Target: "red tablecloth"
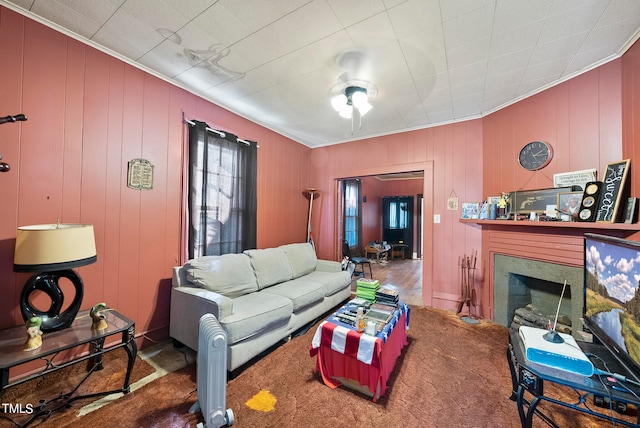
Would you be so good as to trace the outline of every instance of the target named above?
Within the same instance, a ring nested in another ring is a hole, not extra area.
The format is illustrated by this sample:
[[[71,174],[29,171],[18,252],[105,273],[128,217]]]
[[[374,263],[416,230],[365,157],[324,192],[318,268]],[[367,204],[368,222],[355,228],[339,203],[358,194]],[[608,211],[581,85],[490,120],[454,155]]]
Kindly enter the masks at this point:
[[[350,379],[369,388],[375,402],[377,398],[385,393],[388,379],[400,354],[403,347],[407,345],[406,331],[408,327],[408,306],[402,305],[390,331],[382,332],[376,336],[369,336],[363,333],[359,333],[351,328],[328,321],[323,322],[318,328],[310,347],[310,354],[313,358],[317,354],[316,371],[320,371],[325,384],[331,388],[335,388],[341,385],[339,378]]]

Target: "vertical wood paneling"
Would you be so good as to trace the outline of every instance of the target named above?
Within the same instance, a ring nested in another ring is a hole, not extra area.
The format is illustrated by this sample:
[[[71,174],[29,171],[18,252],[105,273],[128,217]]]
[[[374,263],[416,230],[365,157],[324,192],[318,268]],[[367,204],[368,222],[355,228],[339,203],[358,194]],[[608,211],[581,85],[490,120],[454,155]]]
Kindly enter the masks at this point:
[[[553,187],[553,174],[591,168],[602,169],[606,163],[620,160],[621,141],[617,139],[615,129],[620,129],[620,118],[621,92],[618,61],[614,61],[605,67],[601,67],[494,113],[483,119],[483,140],[485,146],[483,190],[486,196],[522,189]],[[544,169],[537,172],[526,171],[517,164],[517,154],[524,144],[535,140],[548,140],[554,147],[554,160]],[[605,130],[608,138],[605,142],[600,136],[601,130]],[[601,96],[601,87],[607,88],[607,96]]]
[[[622,71],[622,114],[623,156],[632,160],[631,164],[636,166],[632,171],[637,171],[637,166],[640,161],[640,152],[638,149],[638,144],[640,132],[640,45],[637,41],[625,54],[622,59],[622,63],[621,67]],[[640,184],[640,176],[637,172],[632,174],[632,185],[631,187],[632,195],[637,195]]]
[[[598,69],[600,77],[598,87],[599,91],[598,95],[601,101],[601,107],[598,112],[599,116],[598,122],[600,126],[599,131],[599,142],[600,150],[598,154],[600,159],[604,158],[603,154],[608,153],[615,156],[619,159],[623,159],[623,147],[620,143],[622,140],[622,109],[621,94],[628,92],[622,89],[622,61],[614,61],[604,65]],[[632,151],[625,156],[633,157]]]
[[[42,26],[28,20],[25,23],[24,48],[24,69],[22,85],[24,104],[24,112],[29,119],[23,128],[20,161],[18,166],[21,177],[24,172],[31,180],[21,179],[19,185],[19,224],[55,223],[62,213],[62,187],[64,171],[63,145],[64,125],[64,100],[66,53],[66,38],[60,34],[51,32]],[[41,78],[42,64],[47,64],[48,75],[46,80]],[[79,169],[81,165],[68,165],[72,174],[74,169]]]
[[[18,301],[25,278],[21,274],[19,281],[13,270],[13,256],[18,215],[18,196],[16,190],[19,185],[19,176],[18,171],[20,160],[20,150],[19,141],[23,126],[29,121],[0,125],[0,153],[3,161],[11,165],[11,171],[0,174],[0,203],[2,207],[0,211],[0,256],[0,289],[4,297],[0,301],[0,327],[13,325],[20,316],[16,303]],[[0,99],[0,116],[28,113],[23,110],[22,87],[24,43],[4,43],[2,51],[2,66],[0,66],[0,80],[3,84]],[[9,41],[21,39],[24,29],[24,20],[18,18],[17,14],[5,8],[0,7],[0,40]]]
[[[149,291],[141,287],[139,267],[139,259],[141,251],[153,251],[153,248],[142,248],[139,231],[141,219],[140,200],[140,192],[126,187],[126,163],[131,160],[142,156],[142,143],[143,139],[142,122],[144,107],[143,98],[144,72],[125,65],[124,76],[124,101],[122,107],[123,126],[122,149],[122,172],[120,177],[121,201],[117,208],[120,219],[119,230],[113,232],[119,234],[118,262],[118,280],[115,284],[118,288],[118,301],[116,307],[123,313],[135,320],[139,318],[138,300]]]
[[[65,222],[80,222],[81,206],[81,199],[76,196],[81,193],[82,179],[82,172],[80,167],[82,163],[83,127],[77,126],[78,122],[83,124],[84,112],[85,52],[85,45],[74,40],[68,39],[66,53],[67,68],[65,85],[64,144],[64,163],[62,167],[64,174],[62,191],[63,205],[60,219]]]
[[[107,149],[106,160],[105,203],[106,215],[104,221],[103,251],[101,255],[103,269],[101,273],[101,295],[98,300],[112,305],[119,304],[119,267],[120,231],[121,217],[117,207],[121,207],[121,193],[122,175],[126,172],[124,168],[126,161],[122,157],[123,133],[123,116],[121,107],[124,102],[124,84],[125,68],[123,63],[112,58],[109,62],[109,85],[107,123]]]
[[[80,196],[80,211],[76,214],[78,222],[93,224],[98,256],[98,261],[94,264],[83,268],[80,272],[85,283],[85,294],[83,302],[83,307],[90,307],[103,301],[103,290],[105,285],[102,275],[104,263],[103,258],[105,251],[105,227],[107,212],[105,193],[107,179],[108,115],[104,108],[105,100],[109,100],[109,58],[93,50],[87,50],[85,60],[85,76],[81,157],[79,165],[81,169],[80,186],[79,192],[72,184],[69,198],[72,199],[74,194]],[[106,304],[113,305],[113,301]]]
[[[569,114],[568,121],[570,128],[570,153],[561,152],[561,157],[558,161],[561,165],[571,163],[575,165],[590,165],[597,168],[597,160],[593,156],[593,152],[584,147],[597,147],[600,140],[599,112],[600,108],[599,86],[600,76],[598,70],[593,71],[566,82],[569,87]],[[618,96],[617,103],[621,102]]]
[[[155,312],[161,299],[166,305],[169,301],[160,296],[159,279],[168,273],[163,267],[166,240],[165,231],[167,201],[165,199],[167,192],[165,187],[166,183],[162,178],[167,176],[167,148],[168,128],[166,120],[169,105],[168,101],[170,90],[169,86],[155,77],[145,74],[143,96],[143,103],[144,109],[142,117],[143,131],[143,139],[141,157],[150,161],[154,166],[154,187],[152,191],[133,190],[139,193],[140,201],[140,225],[139,229],[141,250],[139,254],[139,275],[140,289],[147,290],[146,298],[138,300],[138,320],[144,325],[150,325],[154,316],[164,322],[168,321],[167,313]]]

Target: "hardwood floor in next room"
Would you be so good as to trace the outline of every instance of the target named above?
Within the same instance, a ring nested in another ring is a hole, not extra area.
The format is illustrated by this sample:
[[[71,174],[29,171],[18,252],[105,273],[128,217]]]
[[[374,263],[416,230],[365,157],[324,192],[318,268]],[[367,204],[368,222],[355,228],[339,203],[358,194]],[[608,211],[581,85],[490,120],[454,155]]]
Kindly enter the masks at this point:
[[[417,306],[424,306],[422,299],[422,259],[414,259],[396,260],[398,259],[379,263],[372,263],[372,272],[373,278],[380,281],[380,286],[386,286],[397,290],[400,294],[400,300],[410,305]],[[358,278],[355,274],[351,282],[352,291],[355,293],[357,286],[356,282]],[[369,278],[369,268],[365,267],[366,278]]]

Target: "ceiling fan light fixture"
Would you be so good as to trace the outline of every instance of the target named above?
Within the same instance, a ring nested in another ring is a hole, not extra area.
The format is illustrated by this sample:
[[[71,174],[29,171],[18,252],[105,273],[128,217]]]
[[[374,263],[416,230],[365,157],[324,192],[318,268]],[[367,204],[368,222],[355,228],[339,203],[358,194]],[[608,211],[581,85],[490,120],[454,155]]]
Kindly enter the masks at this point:
[[[368,104],[368,97],[365,89],[361,88],[356,88],[359,90],[354,91],[351,95],[351,97],[352,105],[360,110],[361,106],[362,107],[366,104]]]
[[[366,88],[359,86],[347,86],[342,93],[332,98],[331,103],[333,108],[343,117],[348,118],[352,117],[353,108],[357,108],[359,112],[360,116],[362,116],[371,110],[372,106],[368,101],[368,94]]]
[[[332,103],[332,107],[338,112],[339,112],[346,106],[348,101],[346,95],[342,94],[340,94],[332,98],[331,103]]]
[[[339,110],[339,115],[344,118],[347,119],[351,119],[353,114],[353,106],[349,105],[344,105],[340,111]]]
[[[360,116],[364,116],[367,112],[371,110],[372,106],[370,103],[366,102],[364,102],[357,107],[359,111],[360,115]]]

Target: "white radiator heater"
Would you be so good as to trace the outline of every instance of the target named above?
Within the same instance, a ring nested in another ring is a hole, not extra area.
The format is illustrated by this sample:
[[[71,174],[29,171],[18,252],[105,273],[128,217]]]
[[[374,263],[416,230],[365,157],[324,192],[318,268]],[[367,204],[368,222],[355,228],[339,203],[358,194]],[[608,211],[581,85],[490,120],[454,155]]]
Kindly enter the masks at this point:
[[[225,410],[226,400],[227,362],[227,337],[225,332],[214,315],[210,314],[204,314],[199,321],[199,330],[197,364],[197,392],[198,400],[196,404],[202,412],[207,428],[216,428],[233,425],[234,420],[233,410],[229,409]]]

